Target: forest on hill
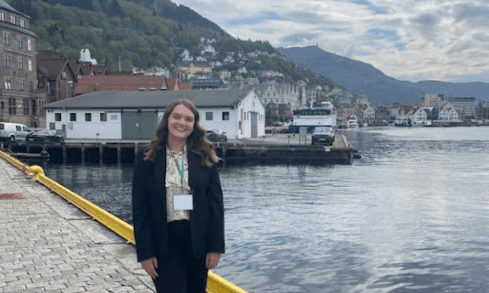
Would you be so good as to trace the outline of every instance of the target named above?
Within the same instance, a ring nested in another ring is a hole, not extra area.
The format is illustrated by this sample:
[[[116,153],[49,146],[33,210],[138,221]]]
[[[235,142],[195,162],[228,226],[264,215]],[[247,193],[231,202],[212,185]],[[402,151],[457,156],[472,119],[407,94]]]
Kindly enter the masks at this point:
[[[194,56],[198,56],[200,52],[201,39],[216,40],[211,44],[219,54],[204,56],[209,61],[223,61],[228,52],[245,53],[258,51],[281,55],[266,41],[240,40],[229,35],[218,26],[187,7],[176,4],[168,0],[6,0],[10,5],[19,11],[31,17],[31,29],[37,36],[37,50],[53,49],[61,53],[66,57],[79,57],[81,49],[88,48],[98,64],[108,66],[114,71],[118,70],[120,60],[123,70],[130,70],[134,67],[146,68],[155,66],[172,69],[179,60],[180,53],[187,49]],[[307,81],[309,86],[321,85],[336,86],[331,80],[309,70],[301,68],[279,56],[260,55],[258,62],[243,64],[228,64],[221,68],[233,71],[243,66],[248,70],[273,70],[284,74],[283,82]]]

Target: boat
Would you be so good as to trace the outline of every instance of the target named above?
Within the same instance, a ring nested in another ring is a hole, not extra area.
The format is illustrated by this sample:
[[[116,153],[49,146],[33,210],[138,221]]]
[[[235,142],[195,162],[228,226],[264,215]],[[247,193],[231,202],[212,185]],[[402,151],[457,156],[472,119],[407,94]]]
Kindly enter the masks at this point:
[[[348,128],[352,129],[353,128],[358,128],[359,126],[359,124],[356,118],[354,117],[353,117],[348,120]]]
[[[299,130],[303,127],[307,129],[307,132],[313,132],[316,127],[332,127],[333,129],[337,129],[336,116],[333,112],[333,104],[329,102],[323,102],[320,104],[314,104],[310,107],[300,107],[294,111],[293,122],[289,126],[289,133],[299,133]]]

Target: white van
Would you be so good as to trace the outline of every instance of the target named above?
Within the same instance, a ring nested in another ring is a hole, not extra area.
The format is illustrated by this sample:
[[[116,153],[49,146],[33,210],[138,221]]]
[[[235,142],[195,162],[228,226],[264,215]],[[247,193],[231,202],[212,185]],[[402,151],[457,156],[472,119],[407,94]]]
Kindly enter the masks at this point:
[[[17,140],[22,141],[26,141],[26,135],[32,131],[26,126],[21,124],[5,122],[0,122],[0,141],[5,141],[9,140],[9,141],[13,142]]]

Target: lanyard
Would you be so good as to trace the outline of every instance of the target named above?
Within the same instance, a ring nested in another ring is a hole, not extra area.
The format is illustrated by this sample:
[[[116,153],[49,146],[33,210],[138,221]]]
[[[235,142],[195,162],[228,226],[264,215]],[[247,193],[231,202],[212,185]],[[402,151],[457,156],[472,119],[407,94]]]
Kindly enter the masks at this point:
[[[174,161],[178,170],[180,177],[181,181],[180,179],[182,190],[183,188],[183,183],[185,172],[185,167],[183,158],[182,158],[180,166],[177,162],[176,158],[174,156]]]

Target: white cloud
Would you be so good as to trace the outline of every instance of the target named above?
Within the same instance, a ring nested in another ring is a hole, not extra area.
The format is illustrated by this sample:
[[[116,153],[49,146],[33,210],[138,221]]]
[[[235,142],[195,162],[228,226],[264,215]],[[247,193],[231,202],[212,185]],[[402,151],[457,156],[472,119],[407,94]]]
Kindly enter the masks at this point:
[[[326,51],[369,63],[383,71],[387,75],[400,79],[415,81],[429,79],[448,81],[480,81],[489,82],[489,37],[489,7],[485,0],[370,0],[366,1],[352,0],[258,0],[236,1],[208,0],[176,0],[176,4],[182,4],[193,9],[198,13],[217,24],[230,34],[241,39],[267,40],[274,46],[313,45],[317,43]]]

